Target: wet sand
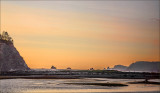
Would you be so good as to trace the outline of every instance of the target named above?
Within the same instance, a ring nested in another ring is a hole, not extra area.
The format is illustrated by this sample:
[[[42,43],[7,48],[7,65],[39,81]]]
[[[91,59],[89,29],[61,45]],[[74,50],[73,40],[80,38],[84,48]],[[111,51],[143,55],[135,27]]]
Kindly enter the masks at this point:
[[[0,92],[3,93],[159,93],[159,85],[151,84],[130,84],[127,82],[131,82],[142,81],[145,79],[116,79],[98,78],[84,78],[82,79],[1,79],[0,82]],[[120,86],[117,84],[124,84],[129,86]],[[155,80],[150,80],[155,82],[160,81],[157,79]],[[108,86],[112,84],[114,86]]]
[[[155,82],[149,81],[147,82],[143,81],[140,81],[136,82],[127,82],[130,84],[151,84],[160,85],[160,82]]]
[[[65,84],[78,85],[90,85],[103,86],[116,87],[125,86],[129,86],[125,84],[115,83],[63,83]]]

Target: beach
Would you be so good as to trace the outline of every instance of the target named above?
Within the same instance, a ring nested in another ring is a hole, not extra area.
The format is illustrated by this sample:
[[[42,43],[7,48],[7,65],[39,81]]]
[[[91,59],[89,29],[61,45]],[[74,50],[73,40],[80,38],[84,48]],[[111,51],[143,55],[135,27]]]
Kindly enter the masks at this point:
[[[127,82],[132,82],[143,81],[143,79],[117,79],[99,78],[84,78],[82,79],[1,79],[0,82],[0,92],[3,93],[45,93],[43,92],[48,93],[158,93],[160,90],[159,85],[151,84],[131,84]],[[120,84],[124,84],[128,86],[106,86],[94,85],[95,84],[101,84],[103,83],[107,83]],[[159,81],[159,79],[154,79],[150,81],[160,82]],[[87,85],[88,83],[93,85]]]

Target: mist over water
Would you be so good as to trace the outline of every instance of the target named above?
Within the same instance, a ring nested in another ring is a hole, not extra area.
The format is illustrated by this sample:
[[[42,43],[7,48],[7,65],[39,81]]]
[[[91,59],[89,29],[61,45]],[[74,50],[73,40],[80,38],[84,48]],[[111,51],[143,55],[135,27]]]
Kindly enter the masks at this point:
[[[103,93],[110,92],[108,93],[127,92],[133,92],[140,93],[138,92],[149,93],[158,93],[160,90],[159,85],[147,84],[128,84],[127,82],[139,81],[143,81],[143,79],[116,79],[98,78],[87,78],[83,79],[6,79],[0,80],[0,93],[45,93],[43,92],[48,93]],[[87,85],[80,85],[64,84],[67,83],[108,83],[106,82],[113,83],[117,83],[126,84],[129,86],[117,87],[119,86],[113,87],[105,86]],[[160,80],[156,79],[151,81],[157,81],[159,82]]]

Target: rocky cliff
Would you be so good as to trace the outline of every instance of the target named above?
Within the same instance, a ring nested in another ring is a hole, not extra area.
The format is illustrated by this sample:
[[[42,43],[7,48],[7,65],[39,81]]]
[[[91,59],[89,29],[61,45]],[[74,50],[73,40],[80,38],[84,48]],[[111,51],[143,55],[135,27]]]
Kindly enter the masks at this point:
[[[19,53],[12,43],[0,42],[0,71],[5,71],[20,70],[29,70],[29,68],[23,59],[20,55]]]
[[[149,72],[160,72],[160,62],[156,61],[158,62],[154,62],[142,61],[137,61],[139,62],[132,63],[127,69],[127,71],[136,71]]]
[[[115,65],[114,68],[110,68],[113,70],[124,71],[139,72],[160,72],[160,62],[159,61],[155,62],[143,61],[138,61],[134,63],[133,63],[128,66],[119,65]]]

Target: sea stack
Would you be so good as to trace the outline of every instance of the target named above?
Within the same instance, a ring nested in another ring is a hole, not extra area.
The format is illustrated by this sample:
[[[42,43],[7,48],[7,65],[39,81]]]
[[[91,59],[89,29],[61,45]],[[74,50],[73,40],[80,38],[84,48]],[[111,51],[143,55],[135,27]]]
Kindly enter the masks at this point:
[[[9,35],[8,33],[4,31],[2,34],[0,32],[0,72],[12,71],[19,70],[28,70],[30,69],[27,65],[24,60],[20,55],[16,48],[14,47],[13,40]]]

